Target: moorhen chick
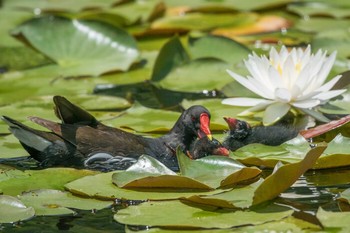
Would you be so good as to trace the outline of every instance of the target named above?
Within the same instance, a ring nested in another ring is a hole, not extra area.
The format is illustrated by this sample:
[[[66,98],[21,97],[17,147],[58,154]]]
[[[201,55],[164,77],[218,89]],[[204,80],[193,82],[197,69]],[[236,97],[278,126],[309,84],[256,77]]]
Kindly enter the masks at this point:
[[[195,142],[197,138],[202,138],[206,137],[211,140],[211,133],[209,128],[210,120],[210,114],[208,110],[202,106],[197,105],[189,108],[183,112],[171,130],[166,134],[158,138],[149,138],[129,133],[119,129],[107,126],[99,122],[89,113],[60,96],[55,96],[53,100],[55,104],[55,113],[61,119],[62,123],[57,123],[37,117],[31,117],[28,119],[48,129],[52,132],[48,132],[32,129],[8,117],[4,116],[2,118],[10,127],[9,129],[19,140],[22,145],[34,159],[40,162],[43,167],[60,166],[97,169],[107,171],[121,169],[125,169],[135,162],[140,155],[145,154],[149,155],[157,159],[171,169],[177,171],[178,165],[175,151],[178,146],[186,155],[190,150],[191,144]],[[218,151],[214,153],[227,153]],[[193,157],[199,157],[203,155],[196,155]],[[103,163],[103,167],[99,166]]]
[[[299,132],[295,129],[280,125],[266,126],[260,126],[252,127],[245,121],[240,120],[233,118],[228,117],[224,117],[224,119],[227,123],[229,128],[228,136],[224,139],[223,143],[224,147],[228,148],[229,150],[234,151],[244,146],[249,144],[256,143],[273,146],[277,146],[297,136]]]
[[[191,145],[190,148],[186,155],[192,159],[197,159],[211,155],[218,155],[229,156],[229,152],[228,149],[223,146],[217,139],[214,138],[213,137],[211,141],[208,137],[204,137],[196,139]]]

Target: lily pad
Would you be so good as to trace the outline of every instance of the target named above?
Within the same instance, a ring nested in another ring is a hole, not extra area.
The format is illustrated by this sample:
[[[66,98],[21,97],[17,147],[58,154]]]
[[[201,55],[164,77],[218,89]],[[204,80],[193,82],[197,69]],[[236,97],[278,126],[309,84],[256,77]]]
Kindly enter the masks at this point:
[[[114,219],[118,222],[123,224],[132,225],[163,226],[175,226],[183,228],[186,227],[211,228],[225,228],[236,227],[248,224],[251,225],[256,225],[274,221],[278,221],[291,215],[293,211],[287,211],[271,213],[248,211],[229,211],[213,209],[209,207],[191,205],[182,203],[181,201],[176,200],[174,201],[170,201],[146,202],[136,206],[130,206],[123,210],[119,210],[117,214],[114,215]]]
[[[68,192],[64,192],[59,190],[47,189],[42,189],[26,192],[19,196],[19,198],[25,205],[33,207],[35,210],[35,215],[38,216],[73,214],[76,212],[70,208],[85,210],[99,210],[108,207],[112,205],[112,201],[104,201],[88,198],[84,198],[75,196]]]
[[[274,172],[264,180],[262,179],[250,185],[230,190],[229,191],[217,194],[204,196],[193,196],[187,199],[191,201],[203,204],[228,208],[247,208],[264,202],[274,198],[291,186],[304,172],[312,167],[317,159],[325,149],[325,145],[321,145],[311,150],[310,150],[302,161],[285,165],[276,166]]]
[[[211,189],[211,187],[197,181],[184,176],[179,176],[157,160],[149,156],[142,155],[137,162],[125,171],[120,172],[116,173],[112,176],[113,183],[123,188],[136,188],[134,187],[143,188],[175,188],[206,189]]]
[[[327,2],[322,3],[318,2],[316,3],[310,3],[294,4],[290,4],[287,9],[292,12],[296,13],[303,17],[308,16],[330,16],[336,18],[345,18],[350,16],[349,8],[345,8],[341,6],[337,6],[332,3],[333,4],[325,3]]]
[[[154,65],[152,74],[151,79],[154,83],[155,82],[159,81],[165,78],[173,69],[189,62],[189,56],[185,50],[181,42],[177,36],[171,38],[160,50]]]
[[[152,29],[171,29],[176,30],[180,29],[185,30],[209,30],[216,27],[225,27],[233,25],[243,25],[251,23],[256,19],[256,15],[251,13],[233,14],[213,14],[193,13],[177,16],[172,16],[164,17],[155,21],[151,25]]]
[[[291,163],[300,161],[309,149],[309,144],[300,134],[299,136],[278,146],[270,146],[259,144],[250,144],[243,147],[234,152],[232,157],[245,164],[260,166],[274,167],[279,160],[285,163]],[[315,169],[320,169],[337,167],[348,166],[349,164],[349,155],[350,153],[348,144],[350,143],[349,138],[339,135],[329,143],[327,148],[316,162],[312,168]]]
[[[319,208],[317,212],[316,216],[325,228],[324,230],[327,231],[332,231],[330,230],[341,232],[348,232],[350,229],[348,222],[350,221],[350,212],[336,212],[326,211],[321,208]]]
[[[232,67],[224,61],[212,58],[203,58],[201,59],[194,60],[189,63],[179,67],[174,68],[166,77],[159,82],[159,84],[161,87],[176,91],[196,92],[209,91],[221,88],[232,80],[226,73],[226,69]]]
[[[249,168],[229,158],[221,156],[211,156],[195,160],[189,159],[178,147],[177,154],[180,170],[180,176],[170,170],[157,160],[149,156],[144,155],[139,158],[136,164],[135,164],[125,171],[115,173],[112,178],[114,183],[123,188],[171,188],[175,190],[178,189],[214,189],[220,187],[230,186],[243,181],[247,181],[256,177],[261,173],[260,169],[252,167]]]
[[[35,213],[34,209],[32,207],[28,207],[24,205],[21,201],[14,197],[6,195],[0,195],[0,209],[1,207],[0,216],[0,223],[11,223],[29,219],[33,217]]]
[[[138,58],[139,54],[135,40],[123,30],[97,21],[71,20],[64,18],[49,16],[47,17],[35,18],[21,25],[14,32],[17,36],[21,35],[35,48],[56,62],[62,67],[66,69],[70,69],[74,71],[75,75],[92,75],[96,76],[111,71],[120,70],[124,71],[128,70],[131,64]]]
[[[178,149],[177,153],[181,175],[189,177],[201,182],[211,187],[216,188],[230,186],[244,181],[248,181],[257,177],[261,173],[260,169],[253,167],[247,167],[240,163],[230,158],[221,156],[210,156],[206,157],[196,160],[191,160],[186,156]]]
[[[118,117],[112,120],[108,121],[108,123],[113,125],[119,127],[130,129],[140,132],[168,132],[173,126],[177,120],[181,113],[176,112],[147,108],[136,102],[132,107],[128,109],[122,114]]]
[[[17,195],[25,191],[27,191],[46,188],[50,188],[54,189],[63,190],[65,184],[76,179],[89,175],[96,174],[95,171],[84,170],[80,170],[69,168],[48,168],[50,169],[38,170],[29,170],[22,172],[19,174],[18,170],[13,170],[5,171],[0,174],[0,186],[3,193],[7,195]],[[6,179],[1,179],[2,175],[8,178]]]
[[[225,37],[219,36],[207,35],[209,36],[198,37],[200,38],[190,37],[189,40],[189,51],[191,55],[192,59],[205,58],[210,58],[208,57],[220,59],[224,61],[229,64],[236,64],[241,62],[249,55],[250,51],[247,47],[235,41]]]
[[[203,194],[206,195],[223,192],[220,190],[207,191],[197,190],[183,190],[181,189],[177,190],[155,189],[156,188],[150,189],[126,189],[118,187],[112,183],[112,175],[116,172],[111,172],[107,173],[98,174],[93,176],[87,176],[69,183],[64,186],[71,192],[79,195],[101,199],[109,199],[113,200],[117,198],[119,199],[134,200],[162,200],[177,199],[181,197],[187,197],[195,195],[199,195]],[[91,184],[93,184],[94,188],[91,188]]]

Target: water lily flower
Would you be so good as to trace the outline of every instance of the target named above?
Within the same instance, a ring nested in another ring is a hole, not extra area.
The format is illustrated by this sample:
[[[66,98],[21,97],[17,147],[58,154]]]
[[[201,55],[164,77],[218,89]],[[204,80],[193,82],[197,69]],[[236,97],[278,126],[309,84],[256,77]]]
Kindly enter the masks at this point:
[[[314,109],[316,107],[325,103],[332,98],[344,93],[346,89],[338,90],[330,90],[342,76],[337,76],[325,83],[327,77],[335,61],[336,55],[335,51],[329,56],[326,55],[326,51],[318,50],[315,54],[311,54],[311,47],[309,46],[304,50],[300,48],[289,51],[284,45],[278,54],[275,48],[271,48],[268,59],[266,56],[259,56],[254,53],[247,58],[249,59],[244,61],[246,67],[250,73],[246,78],[230,70],[226,70],[235,80],[248,89],[262,98],[227,98],[222,101],[223,104],[239,106],[252,106],[238,115],[251,115],[257,112],[265,110],[263,121],[264,125],[269,125],[279,120],[292,108],[299,110],[304,113],[308,114],[321,121],[327,121],[328,119]]]

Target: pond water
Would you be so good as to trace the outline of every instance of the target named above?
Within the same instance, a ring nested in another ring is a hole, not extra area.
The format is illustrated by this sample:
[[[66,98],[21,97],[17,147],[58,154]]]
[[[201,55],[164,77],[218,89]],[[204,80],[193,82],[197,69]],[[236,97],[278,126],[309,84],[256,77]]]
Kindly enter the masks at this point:
[[[268,203],[264,204],[265,209],[267,204],[270,209],[280,209],[281,205],[297,211],[295,216],[311,222],[318,221],[313,216],[319,207],[329,211],[345,211],[348,205],[343,206],[342,203],[336,200],[339,192],[350,187],[350,167],[333,169],[308,171],[294,183],[294,185],[284,192],[277,198]],[[68,216],[36,217],[30,220],[14,224],[6,224],[0,225],[0,232],[54,232],[58,231],[81,232],[125,232],[125,226],[113,220],[113,216],[115,212],[129,204],[136,204],[132,203],[118,202],[114,207],[94,212],[88,211],[76,210],[77,214],[73,216]],[[264,176],[269,174],[272,171],[265,171]]]

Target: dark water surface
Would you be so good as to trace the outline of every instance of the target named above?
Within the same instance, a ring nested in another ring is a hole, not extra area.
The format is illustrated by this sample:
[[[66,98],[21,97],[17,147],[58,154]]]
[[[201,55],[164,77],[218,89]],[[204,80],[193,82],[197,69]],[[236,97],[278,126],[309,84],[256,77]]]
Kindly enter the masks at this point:
[[[292,186],[269,204],[272,208],[281,206],[290,208],[302,214],[296,216],[307,220],[313,222],[312,217],[319,207],[329,211],[340,211],[344,208],[349,208],[347,205],[343,206],[341,202],[336,200],[340,192],[347,188],[350,188],[350,167],[345,168],[329,169],[325,170],[309,171],[303,176]],[[6,224],[0,225],[0,232],[31,232],[35,233],[58,232],[64,231],[71,232],[85,232],[89,233],[110,232],[125,232],[125,226],[114,221],[113,216],[123,205],[118,205],[108,209],[101,210],[96,212],[76,210],[77,214],[74,216],[69,216],[35,217],[30,220],[14,224]]]

